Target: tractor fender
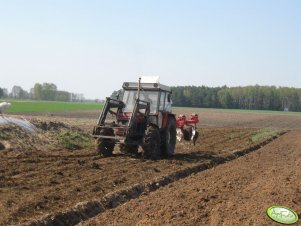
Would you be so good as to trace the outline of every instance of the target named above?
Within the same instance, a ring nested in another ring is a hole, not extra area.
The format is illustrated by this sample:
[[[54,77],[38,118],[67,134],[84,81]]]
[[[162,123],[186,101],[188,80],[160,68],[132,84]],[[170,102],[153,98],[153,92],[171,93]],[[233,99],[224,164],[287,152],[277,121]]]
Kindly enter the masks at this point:
[[[175,114],[172,114],[168,112],[164,112],[163,114],[162,127],[164,130],[168,125],[170,117],[171,119],[172,117],[175,121],[176,119]]]

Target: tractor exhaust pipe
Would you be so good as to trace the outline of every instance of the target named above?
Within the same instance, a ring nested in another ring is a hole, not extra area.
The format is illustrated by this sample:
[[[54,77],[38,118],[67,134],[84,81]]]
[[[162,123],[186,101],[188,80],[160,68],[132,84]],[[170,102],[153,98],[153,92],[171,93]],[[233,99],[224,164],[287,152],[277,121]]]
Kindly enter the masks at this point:
[[[141,83],[141,77],[139,77],[138,84],[138,90],[137,95],[137,99],[140,99],[140,95]]]

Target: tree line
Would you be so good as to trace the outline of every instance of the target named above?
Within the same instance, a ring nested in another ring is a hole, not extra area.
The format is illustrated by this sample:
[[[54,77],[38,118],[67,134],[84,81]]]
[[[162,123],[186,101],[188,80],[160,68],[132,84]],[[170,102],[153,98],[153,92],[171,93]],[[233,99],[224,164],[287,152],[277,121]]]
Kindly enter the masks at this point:
[[[182,86],[172,87],[173,97],[173,105],[176,106],[191,107],[214,108],[246,109],[257,110],[278,110],[301,111],[301,89],[299,88],[280,87],[270,86],[264,86],[254,85],[256,86],[234,87],[229,87],[225,86],[221,87],[193,86]]]
[[[278,110],[301,111],[301,89],[297,88],[254,85],[256,86],[230,87],[225,86],[221,87],[193,86],[178,86],[172,87],[173,97],[173,105],[176,106],[190,107],[213,108],[243,109],[258,110]],[[10,92],[5,88],[0,88],[0,98],[24,99],[58,101],[84,101],[85,99],[83,94],[77,94],[59,90],[55,84],[51,83],[36,83],[33,88],[31,88],[29,92],[18,86],[14,86]],[[115,96],[118,92],[116,91],[111,95]]]
[[[78,94],[60,90],[59,91],[56,85],[52,83],[47,83],[39,84],[41,83],[36,83],[33,88],[31,88],[29,92],[25,90],[20,86],[14,85],[16,86],[13,86],[10,92],[5,88],[1,88],[0,86],[0,98],[22,99],[40,100],[55,101],[63,101],[67,102],[70,101],[74,101],[78,102],[80,101],[84,101],[85,99],[83,94]]]

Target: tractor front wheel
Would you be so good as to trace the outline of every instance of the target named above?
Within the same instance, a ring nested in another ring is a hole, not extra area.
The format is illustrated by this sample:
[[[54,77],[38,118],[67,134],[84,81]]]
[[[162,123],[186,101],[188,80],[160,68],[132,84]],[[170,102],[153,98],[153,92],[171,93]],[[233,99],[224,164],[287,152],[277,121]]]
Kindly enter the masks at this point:
[[[102,137],[98,138],[97,137],[96,144],[96,152],[99,154],[103,156],[112,156],[115,144],[113,140],[105,138],[100,138]],[[113,129],[110,129],[106,128],[101,130],[99,135],[108,136],[113,136],[114,134],[114,133]]]

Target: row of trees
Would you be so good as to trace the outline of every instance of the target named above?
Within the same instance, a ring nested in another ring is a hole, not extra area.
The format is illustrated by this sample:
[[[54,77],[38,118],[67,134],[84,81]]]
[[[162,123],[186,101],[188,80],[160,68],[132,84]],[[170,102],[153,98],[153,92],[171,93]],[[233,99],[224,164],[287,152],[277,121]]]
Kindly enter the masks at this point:
[[[10,93],[6,88],[0,88],[0,98],[24,99],[42,100],[57,101],[84,101],[85,99],[83,94],[78,94],[72,93],[65,91],[58,90],[56,85],[52,83],[47,83],[39,84],[41,83],[36,83],[33,88],[31,88],[29,92],[25,90],[20,86],[13,86],[13,87]]]
[[[225,86],[221,87],[191,86],[182,86],[172,87],[173,95],[173,105],[176,106],[194,107],[215,108],[249,109],[260,110],[283,110],[287,109],[291,111],[301,111],[301,89],[295,88],[268,86],[257,86],[233,87],[229,87]],[[83,94],[76,94],[65,91],[58,90],[56,85],[52,83],[36,83],[29,93],[20,86],[14,86],[10,92],[4,88],[0,88],[0,98],[31,99],[39,100],[62,101],[84,101],[85,99]]]
[[[198,87],[194,86],[184,86],[172,87],[173,93],[173,104],[176,106],[197,107],[212,108],[222,108],[245,109],[268,110],[283,110],[287,109],[291,111],[301,111],[301,89],[284,87],[264,86],[255,85],[257,86],[233,87],[229,87],[225,86],[221,87],[210,87],[202,86]]]

